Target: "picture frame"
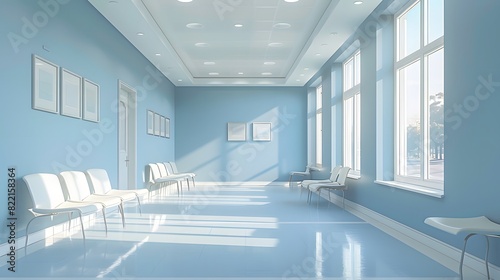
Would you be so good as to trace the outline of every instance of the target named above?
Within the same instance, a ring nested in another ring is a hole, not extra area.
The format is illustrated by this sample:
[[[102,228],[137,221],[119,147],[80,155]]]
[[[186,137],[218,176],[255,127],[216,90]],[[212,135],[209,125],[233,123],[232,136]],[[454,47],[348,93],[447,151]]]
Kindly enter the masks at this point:
[[[271,123],[269,122],[254,122],[253,125],[252,131],[253,137],[253,141],[271,141]]]
[[[160,119],[160,115],[156,113],[154,113],[154,135],[156,136],[160,136],[160,123],[161,123]]]
[[[61,114],[69,117],[78,118],[82,118],[82,77],[66,69],[61,69]]]
[[[94,122],[100,122],[100,89],[99,85],[89,80],[84,79],[83,86],[83,98],[82,102],[83,106],[83,119]]]
[[[227,125],[227,140],[230,141],[246,141],[246,123],[240,122],[228,122]]]
[[[35,55],[32,55],[32,108],[38,110],[44,111],[57,114],[59,113],[59,66],[49,61]]]
[[[166,132],[165,129],[165,118],[164,116],[160,116],[160,137],[165,137],[166,134],[164,133]]]
[[[169,139],[170,137],[170,120],[169,118],[165,118],[165,137]]]
[[[147,112],[147,134],[152,135],[154,135],[154,112],[149,110]]]

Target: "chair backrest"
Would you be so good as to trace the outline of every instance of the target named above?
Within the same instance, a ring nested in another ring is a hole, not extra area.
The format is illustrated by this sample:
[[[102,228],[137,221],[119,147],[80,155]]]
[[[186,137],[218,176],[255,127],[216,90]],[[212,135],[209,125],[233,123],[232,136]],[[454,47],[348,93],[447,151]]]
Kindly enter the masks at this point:
[[[59,178],[55,174],[41,173],[37,173],[35,174],[27,175],[22,178],[26,184],[32,199],[34,209],[52,209],[56,207],[65,201],[63,192]]]
[[[112,190],[112,188],[107,171],[104,169],[89,169],[85,172],[92,186],[93,192],[97,194],[105,194],[111,190]]]
[[[157,179],[161,177],[160,171],[157,164],[155,163],[152,163],[148,164],[150,171],[150,182],[154,182]]]
[[[337,182],[341,185],[345,185],[345,182],[347,178],[348,174],[350,170],[350,167],[342,167],[339,172],[338,179],[337,177]]]
[[[159,170],[160,174],[161,177],[166,176],[170,175],[169,174],[168,170],[167,169],[167,168],[164,163],[157,163],[157,166]]]
[[[331,171],[331,175],[329,179],[330,181],[335,182],[337,181],[339,174],[340,170],[341,172],[342,166],[336,166],[334,167],[333,167]]]
[[[180,173],[179,172],[175,163],[176,162],[168,162],[168,165],[170,165],[173,175],[174,174]]]
[[[78,171],[64,171],[60,173],[60,174],[63,187],[65,188],[69,199],[71,200],[78,201],[82,200],[91,195],[90,188],[86,175],[82,172]]]
[[[165,162],[163,163],[166,169],[168,174],[171,175],[173,175],[179,173],[175,171],[170,162]]]

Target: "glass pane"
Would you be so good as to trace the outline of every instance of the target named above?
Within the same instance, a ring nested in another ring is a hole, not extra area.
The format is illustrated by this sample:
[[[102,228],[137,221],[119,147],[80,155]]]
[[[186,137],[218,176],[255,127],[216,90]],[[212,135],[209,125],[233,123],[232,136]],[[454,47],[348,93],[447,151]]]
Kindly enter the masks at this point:
[[[444,35],[444,0],[428,0],[427,5],[428,3],[427,24],[427,43],[429,43]]]
[[[361,116],[360,118],[361,107],[360,94],[358,93],[359,94],[355,94],[355,164],[354,169],[358,171],[362,168],[360,168],[361,146],[361,141],[360,143],[361,135],[361,121],[360,123]]]
[[[354,85],[358,85],[360,82],[360,53],[358,52],[355,56],[354,77],[355,75],[354,84]]]
[[[354,168],[353,163],[353,134],[354,130],[353,113],[353,98],[350,98],[344,101],[344,166]]]
[[[421,177],[422,140],[421,136],[420,83],[420,62],[417,61],[404,68],[399,71],[399,95],[400,99],[399,110],[399,126],[400,130],[399,141],[399,167],[398,165],[399,175],[406,176]]]
[[[427,96],[429,104],[428,110],[429,112],[429,121],[428,125],[429,129],[429,179],[444,180],[444,65],[444,49],[441,49],[428,56],[428,83]]]
[[[398,59],[401,59],[412,53],[420,48],[420,29],[421,25],[420,14],[420,2],[419,2],[405,13],[398,18],[398,26],[399,32],[398,37]]]
[[[345,63],[344,68],[344,91],[345,91],[352,88],[353,86],[353,65],[354,67],[353,59],[350,59],[349,61]]]

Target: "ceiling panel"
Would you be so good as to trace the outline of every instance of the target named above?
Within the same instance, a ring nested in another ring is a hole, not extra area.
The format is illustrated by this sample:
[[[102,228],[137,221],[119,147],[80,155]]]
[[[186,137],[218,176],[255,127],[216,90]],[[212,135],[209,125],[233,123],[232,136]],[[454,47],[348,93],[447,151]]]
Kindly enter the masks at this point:
[[[89,0],[132,44],[177,86],[206,85],[279,85],[302,86],[313,76],[357,27],[373,10],[382,0],[365,0],[362,5],[354,5],[352,0],[301,0],[291,3],[284,0],[259,0],[223,1],[193,0],[187,3],[173,0]]]

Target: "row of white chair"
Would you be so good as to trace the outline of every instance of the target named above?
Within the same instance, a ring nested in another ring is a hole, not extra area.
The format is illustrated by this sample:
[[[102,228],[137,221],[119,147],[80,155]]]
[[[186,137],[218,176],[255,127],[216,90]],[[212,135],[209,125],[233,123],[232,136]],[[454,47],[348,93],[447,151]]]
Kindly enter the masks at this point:
[[[33,206],[30,210],[35,216],[27,223],[26,232],[25,247],[28,243],[29,226],[37,217],[51,216],[61,214],[67,214],[69,219],[69,228],[71,228],[72,215],[77,214],[80,220],[84,244],[85,242],[85,234],[83,220],[83,216],[94,214],[101,212],[103,216],[106,234],[107,235],[106,209],[114,207],[118,207],[122,220],[123,227],[125,227],[125,219],[123,203],[127,201],[136,200],[138,204],[140,213],[142,213],[140,199],[148,193],[147,189],[129,190],[120,190],[112,189],[108,174],[105,169],[90,169],[85,172],[77,171],[63,171],[59,175],[47,173],[37,173],[24,176],[23,178],[32,199]]]
[[[331,171],[329,179],[311,180],[304,180],[299,183],[301,190],[306,189],[308,190],[308,196],[307,201],[310,202],[312,197],[312,194],[316,192],[318,193],[318,204],[319,202],[319,197],[321,197],[321,190],[328,190],[328,197],[330,201],[330,191],[335,190],[342,191],[343,197],[342,203],[344,208],[345,195],[345,191],[347,190],[346,180],[350,170],[350,167],[335,166]]]
[[[176,184],[178,196],[182,193],[182,182],[185,181],[187,182],[188,191],[190,188],[190,178],[193,184],[193,188],[195,185],[195,173],[180,173],[177,168],[175,162],[161,162],[159,163],[151,163],[146,166],[145,174],[148,174],[147,187],[151,194],[154,188],[161,190],[168,186],[172,183]]]

